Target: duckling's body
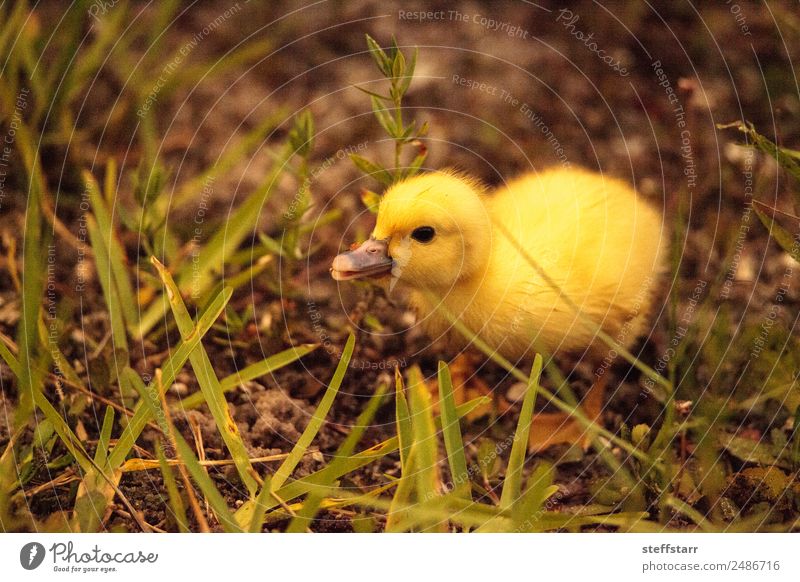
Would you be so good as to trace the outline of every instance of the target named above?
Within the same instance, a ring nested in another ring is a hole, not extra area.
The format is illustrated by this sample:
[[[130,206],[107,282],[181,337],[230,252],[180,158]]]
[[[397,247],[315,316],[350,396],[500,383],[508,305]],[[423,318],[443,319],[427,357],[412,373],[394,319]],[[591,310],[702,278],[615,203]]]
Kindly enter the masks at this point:
[[[473,179],[451,172],[426,174],[397,184],[384,194],[372,240],[385,245],[395,283],[406,290],[422,325],[432,340],[443,336],[460,341],[440,303],[491,346],[510,359],[519,359],[538,347],[551,352],[580,352],[600,346],[595,334],[599,325],[621,345],[628,345],[643,332],[662,258],[662,222],[659,213],[635,194],[624,182],[585,170],[555,169],[527,174],[490,193]],[[343,279],[348,271],[349,257],[345,253],[334,262],[334,276]],[[430,241],[417,241],[415,235],[427,227],[436,233]]]

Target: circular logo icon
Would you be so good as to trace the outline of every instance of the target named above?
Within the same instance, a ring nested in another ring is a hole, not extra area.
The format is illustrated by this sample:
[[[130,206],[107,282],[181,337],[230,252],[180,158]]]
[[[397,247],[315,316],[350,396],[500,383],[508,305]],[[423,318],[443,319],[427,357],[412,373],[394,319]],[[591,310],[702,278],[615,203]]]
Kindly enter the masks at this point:
[[[27,570],[33,570],[40,566],[45,557],[45,549],[43,545],[37,542],[30,542],[23,546],[20,552],[20,562],[23,568]]]

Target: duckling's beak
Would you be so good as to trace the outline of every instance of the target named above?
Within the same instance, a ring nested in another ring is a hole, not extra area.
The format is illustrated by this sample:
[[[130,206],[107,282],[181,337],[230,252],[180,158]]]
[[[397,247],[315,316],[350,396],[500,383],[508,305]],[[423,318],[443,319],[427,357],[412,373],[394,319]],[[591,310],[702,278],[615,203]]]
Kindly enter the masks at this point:
[[[338,281],[370,277],[376,277],[390,273],[393,265],[393,260],[388,255],[388,240],[378,240],[371,238],[353,250],[339,254],[334,258],[331,269],[331,276]]]

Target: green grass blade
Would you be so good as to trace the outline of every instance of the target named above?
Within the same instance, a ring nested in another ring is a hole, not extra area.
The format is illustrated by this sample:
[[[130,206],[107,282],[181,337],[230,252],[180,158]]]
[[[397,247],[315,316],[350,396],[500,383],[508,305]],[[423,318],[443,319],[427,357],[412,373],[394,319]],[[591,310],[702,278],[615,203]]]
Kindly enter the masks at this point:
[[[97,466],[103,468],[105,465],[110,446],[111,434],[115,415],[114,410],[111,406],[107,406],[99,438],[94,461]]]
[[[522,492],[522,474],[527,451],[535,403],[538,394],[539,382],[542,370],[542,356],[537,353],[535,357],[525,394],[509,458],[504,482],[500,500],[500,507],[509,510],[521,496]]]
[[[249,234],[253,234],[262,209],[277,183],[280,176],[288,167],[288,162],[294,153],[290,147],[285,146],[273,169],[263,182],[230,217],[198,254],[197,259],[186,265],[181,269],[177,278],[180,289],[201,295],[211,287],[215,276],[223,273],[225,264],[234,257],[239,246]],[[142,316],[136,331],[136,337],[143,337],[158,323],[162,320],[166,310],[166,305],[162,298],[156,298]]]
[[[263,207],[278,182],[278,178],[284,172],[293,153],[292,149],[287,146],[267,178],[232,214],[226,222],[212,237],[198,255],[197,260],[184,266],[178,278],[180,289],[188,289],[190,284],[195,292],[202,293],[213,283],[213,276],[220,276],[224,271],[224,266],[248,235],[253,233]]]
[[[41,392],[42,376],[38,366],[40,358],[38,336],[38,324],[42,315],[42,301],[45,285],[45,277],[48,273],[44,263],[44,250],[48,248],[49,240],[43,226],[41,205],[44,195],[44,182],[37,150],[34,146],[30,131],[21,120],[17,123],[16,138],[16,146],[21,156],[28,178],[28,193],[23,240],[22,301],[21,315],[18,327],[19,391],[18,404],[15,416],[15,427],[27,422],[34,408],[35,395]]]
[[[112,332],[113,344],[115,349],[121,349],[128,353],[127,331],[121,304],[121,298],[117,291],[111,272],[111,263],[107,247],[99,228],[98,224],[93,216],[87,216],[87,226],[93,250],[98,278],[100,282],[106,304],[109,311],[109,320]]]
[[[764,211],[759,208],[759,204],[754,201],[752,208],[765,228],[768,230],[770,237],[774,239],[782,249],[792,257],[796,262],[800,262],[800,250],[796,242],[795,236],[782,226],[775,221],[773,217],[768,216]]]
[[[409,407],[412,421],[413,442],[412,449],[417,451],[417,462],[414,473],[416,484],[416,492],[418,501],[425,501],[439,496],[441,483],[439,469],[438,441],[430,391],[418,366],[410,367],[408,374]],[[431,523],[431,526],[442,531],[446,531],[446,522]]]
[[[420,447],[415,441],[411,446],[395,492],[392,498],[391,503],[387,509],[385,531],[389,533],[395,533],[407,531],[418,525],[428,525],[427,517],[419,523],[405,524],[409,519],[409,511],[413,506],[413,496],[416,488],[415,473],[419,470],[417,458]]]
[[[189,524],[186,515],[184,504],[178,488],[172,466],[168,465],[164,452],[162,443],[158,441],[155,446],[161,472],[168,495],[170,512],[180,532],[185,533],[189,532]]]
[[[130,270],[126,255],[117,235],[113,217],[107,205],[106,199],[116,200],[115,164],[109,163],[107,170],[105,200],[95,179],[87,170],[83,174],[84,183],[92,204],[92,210],[110,262],[110,271],[113,278],[113,288],[119,296],[119,306],[128,328],[135,329],[138,321],[138,309],[130,279],[128,274]]]
[[[402,376],[398,368],[395,368],[395,413],[398,439],[400,444],[400,454],[401,472],[406,473],[406,466],[413,438],[411,419]]]
[[[341,357],[333,376],[323,397],[316,409],[309,423],[291,452],[278,469],[272,479],[272,487],[274,491],[280,488],[290,476],[321,428],[337,394],[349,365],[355,345],[355,336],[351,333],[347,341]]]
[[[224,378],[219,382],[224,393],[230,391],[240,385],[256,378],[268,375],[300,359],[318,348],[320,344],[305,344],[289,348],[241,370]],[[189,396],[180,401],[176,408],[190,409],[196,407],[204,402],[202,393],[197,393]]]
[[[210,303],[208,307],[198,320],[191,333],[187,334],[176,349],[162,366],[162,387],[165,389],[171,385],[189,358],[190,354],[200,345],[201,340],[224,310],[231,296],[230,290],[223,290],[214,301]],[[136,407],[133,417],[128,422],[116,445],[109,456],[109,466],[113,471],[119,468],[125,460],[145,426],[153,417],[151,410],[144,401],[140,400]],[[156,394],[157,388],[155,380],[146,388],[148,394]],[[135,385],[126,383],[126,389],[135,390]],[[120,379],[121,383],[125,381],[126,376],[124,372]],[[140,383],[141,378],[134,374]]]
[[[20,365],[17,359],[6,344],[0,338],[0,355],[10,369],[13,375],[18,378],[20,377]]]
[[[355,336],[350,333],[338,365],[324,395],[313,414],[311,419],[290,453],[269,481],[264,484],[257,498],[249,529],[252,533],[262,530],[265,503],[271,496],[275,496],[280,489],[287,481],[322,426],[339,389],[350,362],[355,344]]]
[[[358,417],[350,432],[337,450],[333,458],[328,465],[331,479],[321,485],[332,485],[335,480],[333,477],[342,461],[352,457],[355,448],[380,407],[388,390],[388,384],[381,383],[367,405]],[[307,531],[318,511],[324,496],[317,493],[311,493],[304,502],[302,508],[292,520],[287,528],[286,533],[297,533]]]
[[[178,455],[194,480],[211,506],[224,529],[228,532],[241,532],[241,529],[229,509],[224,498],[199,462],[189,446],[178,431],[173,430],[172,435],[175,441]]]
[[[71,364],[70,364],[57,345],[49,345],[49,354],[58,371],[70,382],[80,386],[85,385]],[[45,345],[49,341],[47,328],[43,320],[39,319],[39,332],[41,345]]]
[[[450,469],[453,490],[457,495],[471,501],[471,489],[459,419],[457,415],[451,376],[449,368],[445,362],[439,360],[438,367],[438,379],[443,436]]]
[[[88,473],[93,470],[93,464],[88,453],[84,448],[81,442],[70,428],[65,420],[45,397],[41,391],[38,390],[33,393],[35,404],[37,407],[51,423],[54,429],[65,446],[75,459],[78,464],[84,472]]]
[[[214,371],[209,356],[200,342],[189,358],[204,397],[225,445],[229,451],[242,481],[252,496],[259,487],[253,476],[254,470],[250,462],[248,453],[239,433],[238,427],[232,418],[219,381]],[[193,329],[192,319],[181,297],[176,284],[164,266],[154,256],[152,260],[166,288],[166,293],[179,331],[186,341]]]
[[[240,371],[225,378],[221,382],[222,388],[227,391],[242,383],[264,376],[300,359],[318,348],[320,344],[305,344],[294,347],[285,350],[247,367]]]
[[[386,456],[397,450],[399,442],[397,437],[393,437],[374,446],[364,450],[350,457],[340,458],[315,473],[284,485],[276,494],[277,498],[262,494],[255,504],[249,501],[237,512],[240,524],[246,515],[246,522],[250,523],[253,512],[257,509],[263,514],[267,511],[273,510],[280,505],[278,499],[288,501],[309,493],[325,483],[330,483],[339,478]],[[490,404],[492,400],[487,397],[478,397],[458,406],[457,411],[459,418],[463,418],[476,409]],[[440,419],[437,419],[437,427],[441,426]]]
[[[752,145],[748,144],[749,147],[753,147],[773,158],[778,164],[793,176],[796,180],[800,181],[800,163],[798,163],[796,152],[779,146],[768,138],[758,132],[752,123],[740,120],[729,124],[717,125],[717,129],[735,128],[749,137],[752,141]],[[800,211],[800,190],[793,189],[794,203],[797,210]]]
[[[543,462],[537,465],[530,476],[526,490],[514,505],[512,511],[514,526],[514,531],[521,533],[536,531],[540,524],[540,519],[543,513],[543,508],[545,501],[559,489],[553,484],[554,474],[553,467],[548,463]]]

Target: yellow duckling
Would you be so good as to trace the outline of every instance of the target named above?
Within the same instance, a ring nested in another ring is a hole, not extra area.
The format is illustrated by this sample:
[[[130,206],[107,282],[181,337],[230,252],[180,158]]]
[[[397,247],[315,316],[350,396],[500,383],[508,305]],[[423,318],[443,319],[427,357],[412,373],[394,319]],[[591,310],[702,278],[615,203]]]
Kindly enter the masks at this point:
[[[424,330],[433,340],[442,336],[468,343],[453,327],[447,313],[457,318],[499,353],[513,361],[532,355],[537,348],[550,352],[588,353],[594,358],[603,358],[609,350],[595,335],[599,328],[626,347],[644,332],[663,255],[663,226],[660,214],[622,181],[584,170],[561,168],[525,175],[491,192],[472,178],[450,171],[426,174],[395,184],[383,195],[372,237],[353,251],[338,255],[332,263],[332,276],[338,280],[390,275],[389,284],[405,290]]]

